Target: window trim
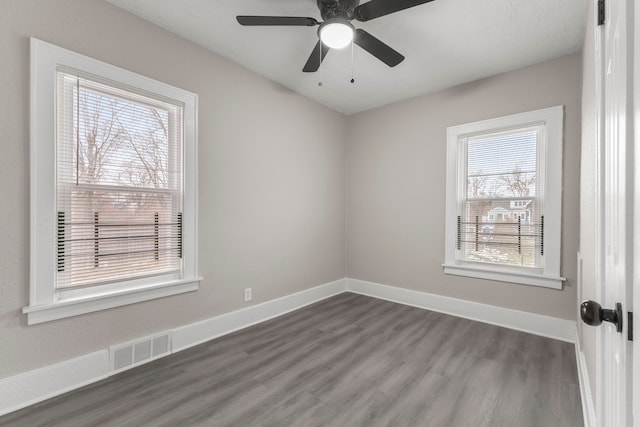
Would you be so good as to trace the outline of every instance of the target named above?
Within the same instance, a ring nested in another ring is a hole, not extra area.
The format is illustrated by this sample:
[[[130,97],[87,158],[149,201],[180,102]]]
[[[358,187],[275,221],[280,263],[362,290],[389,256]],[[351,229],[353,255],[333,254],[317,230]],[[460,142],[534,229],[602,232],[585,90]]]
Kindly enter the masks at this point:
[[[196,290],[202,278],[198,274],[197,255],[197,110],[198,98],[195,94],[31,37],[30,42],[31,75],[30,80],[30,290],[29,306],[23,308],[28,324],[33,324]],[[150,284],[143,284],[109,292],[99,291],[91,295],[62,299],[57,298],[54,282],[55,268],[55,230],[56,182],[55,178],[56,140],[56,115],[55,111],[56,73],[61,68],[77,70],[82,73],[97,76],[154,96],[168,98],[179,101],[184,104],[184,209],[183,244],[184,266],[182,278]]]
[[[557,184],[562,182],[563,128],[564,106],[556,106],[547,108],[449,127],[447,131],[445,223],[445,260],[443,268],[445,274],[463,276],[558,289],[562,289],[565,278],[560,276],[561,256],[562,186]],[[544,181],[545,228],[545,261],[542,269],[524,268],[509,266],[482,264],[456,260],[456,219],[463,184],[459,178],[463,167],[461,151],[464,139],[474,136],[516,129],[545,124],[546,134],[544,149],[545,174]]]

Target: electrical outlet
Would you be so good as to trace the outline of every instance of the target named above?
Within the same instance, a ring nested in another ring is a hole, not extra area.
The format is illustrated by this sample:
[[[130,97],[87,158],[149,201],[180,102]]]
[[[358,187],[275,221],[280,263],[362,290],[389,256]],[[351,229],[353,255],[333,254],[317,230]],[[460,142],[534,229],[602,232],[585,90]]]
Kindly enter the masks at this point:
[[[244,291],[244,302],[248,302],[252,300],[252,288],[245,288]]]

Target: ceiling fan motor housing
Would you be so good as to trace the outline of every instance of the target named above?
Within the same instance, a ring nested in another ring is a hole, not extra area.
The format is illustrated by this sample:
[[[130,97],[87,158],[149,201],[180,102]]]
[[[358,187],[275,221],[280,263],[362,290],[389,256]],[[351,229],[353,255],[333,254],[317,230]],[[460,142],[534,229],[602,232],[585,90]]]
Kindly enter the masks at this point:
[[[338,18],[349,21],[354,19],[355,15],[355,9],[359,4],[359,0],[317,0],[317,5],[320,10],[321,16],[324,21],[332,20]]]

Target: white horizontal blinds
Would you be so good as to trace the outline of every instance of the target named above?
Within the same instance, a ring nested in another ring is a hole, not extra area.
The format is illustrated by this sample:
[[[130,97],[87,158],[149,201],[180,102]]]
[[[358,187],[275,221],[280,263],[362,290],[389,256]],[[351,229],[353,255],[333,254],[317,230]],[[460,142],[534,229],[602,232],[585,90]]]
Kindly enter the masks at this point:
[[[163,100],[140,94],[102,82],[59,71],[57,89],[57,189],[58,241],[56,289],[61,290],[93,286],[149,276],[166,275],[179,276],[182,268],[182,159],[183,145],[182,107]]]
[[[544,134],[544,127],[538,126],[511,131],[467,138],[465,144],[464,182],[465,186],[460,202],[457,239],[458,257],[463,260],[476,262],[538,268],[542,266],[543,192],[539,147]]]

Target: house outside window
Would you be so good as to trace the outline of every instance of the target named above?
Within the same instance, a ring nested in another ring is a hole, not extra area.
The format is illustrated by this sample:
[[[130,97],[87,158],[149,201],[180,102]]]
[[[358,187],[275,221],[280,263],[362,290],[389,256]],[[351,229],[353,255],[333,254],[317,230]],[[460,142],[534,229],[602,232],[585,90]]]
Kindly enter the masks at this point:
[[[447,128],[447,180],[445,273],[556,288],[561,288],[564,279],[560,277],[560,245],[563,107],[554,107],[545,109]]]
[[[198,289],[196,241],[197,174],[196,163],[196,129],[197,95],[32,38],[32,106],[31,127],[32,237],[30,305],[24,308],[29,323],[37,323]]]

